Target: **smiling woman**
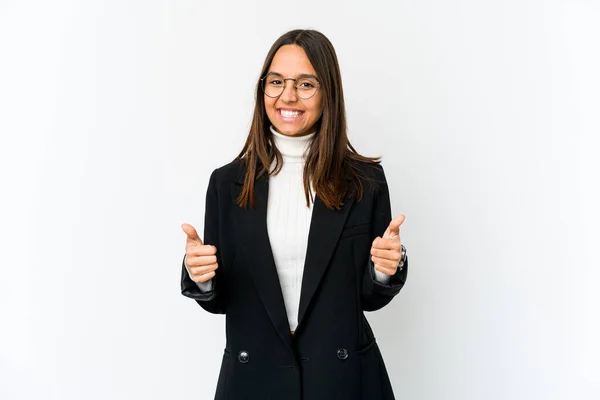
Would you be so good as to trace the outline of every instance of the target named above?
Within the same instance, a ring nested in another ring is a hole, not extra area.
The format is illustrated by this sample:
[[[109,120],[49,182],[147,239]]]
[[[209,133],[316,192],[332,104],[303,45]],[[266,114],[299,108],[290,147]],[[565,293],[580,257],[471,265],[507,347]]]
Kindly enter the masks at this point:
[[[187,237],[181,279],[182,294],[195,300],[208,312],[226,314],[226,341],[215,399],[358,400],[394,399],[393,392],[382,357],[364,312],[377,310],[388,304],[406,282],[408,260],[400,239],[400,228],[404,214],[392,219],[386,178],[378,158],[360,156],[348,141],[341,77],[334,48],[325,36],[314,30],[296,30],[284,34],[273,45],[266,58],[256,86],[256,102],[252,124],[245,145],[236,160],[212,172],[207,192],[203,243],[193,226],[182,225]]]
[[[265,96],[265,109],[268,117],[278,132],[290,136],[302,136],[312,132],[322,113],[322,94],[318,90],[319,84],[314,69],[302,47],[292,44],[280,47],[274,57],[266,77],[262,79]]]

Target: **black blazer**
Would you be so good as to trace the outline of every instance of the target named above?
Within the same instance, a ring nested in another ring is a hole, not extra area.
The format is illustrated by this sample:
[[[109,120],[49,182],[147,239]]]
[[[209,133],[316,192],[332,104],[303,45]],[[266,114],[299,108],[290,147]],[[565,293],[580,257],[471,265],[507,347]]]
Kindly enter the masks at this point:
[[[363,312],[377,310],[389,303],[405,283],[408,263],[391,278],[390,284],[381,284],[375,281],[369,252],[374,238],[383,234],[391,220],[389,192],[383,169],[378,165],[364,165],[365,171],[379,183],[377,189],[366,183],[362,201],[347,197],[340,212],[329,210],[316,195],[309,234],[299,308],[298,325],[293,336],[290,332],[282,294],[268,236],[266,221],[268,178],[256,179],[256,209],[243,209],[235,204],[243,186],[244,166],[239,160],[213,171],[207,192],[203,243],[216,246],[218,263],[213,290],[201,292],[182,263],[181,288],[182,294],[195,300],[207,311],[226,315],[226,341],[215,398],[219,400],[257,399],[292,400],[338,399],[351,400],[394,399],[393,393],[383,360],[370,327]]]

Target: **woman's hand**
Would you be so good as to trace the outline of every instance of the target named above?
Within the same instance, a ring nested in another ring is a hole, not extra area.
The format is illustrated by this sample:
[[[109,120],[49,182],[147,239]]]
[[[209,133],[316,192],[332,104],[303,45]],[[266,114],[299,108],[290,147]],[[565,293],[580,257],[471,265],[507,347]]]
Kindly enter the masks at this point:
[[[394,275],[396,272],[401,259],[401,251],[400,228],[405,219],[405,215],[401,214],[392,220],[382,237],[378,237],[373,241],[370,253],[376,270],[380,271],[388,275]]]
[[[216,254],[217,250],[215,246],[203,244],[194,227],[185,223],[181,226],[187,236],[186,241],[186,252],[185,263],[190,274],[190,278],[195,282],[199,283],[208,281],[215,276],[218,266]]]

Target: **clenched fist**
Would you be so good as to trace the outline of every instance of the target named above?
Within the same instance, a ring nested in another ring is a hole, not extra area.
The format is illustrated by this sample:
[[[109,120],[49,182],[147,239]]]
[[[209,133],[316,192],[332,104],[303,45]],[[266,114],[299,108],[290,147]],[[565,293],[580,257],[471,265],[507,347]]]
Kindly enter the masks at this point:
[[[405,219],[405,215],[401,214],[393,219],[384,233],[382,237],[378,237],[373,241],[370,253],[375,269],[388,275],[393,275],[396,273],[401,257],[401,251],[400,228]]]
[[[218,266],[216,254],[217,250],[215,246],[209,245],[204,245],[197,233],[194,227],[185,223],[181,226],[187,236],[186,241],[186,252],[185,263],[189,271],[191,279],[197,283],[206,282],[215,276]]]

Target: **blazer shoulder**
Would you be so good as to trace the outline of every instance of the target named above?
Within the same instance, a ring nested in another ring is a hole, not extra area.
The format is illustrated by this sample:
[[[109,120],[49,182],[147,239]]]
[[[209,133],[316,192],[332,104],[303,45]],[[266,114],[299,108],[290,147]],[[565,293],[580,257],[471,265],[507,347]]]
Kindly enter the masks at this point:
[[[361,178],[368,188],[369,187],[374,192],[378,192],[382,185],[387,186],[387,182],[383,166],[380,163],[362,162],[359,165]]]
[[[236,182],[243,182],[244,176],[244,163],[240,160],[236,159],[226,164],[221,166],[215,169],[212,173],[210,179],[211,182],[219,185],[224,184]]]
[[[362,163],[365,165],[364,168],[369,177],[374,179],[379,182],[384,181],[385,181],[385,174],[384,169],[381,163]]]

